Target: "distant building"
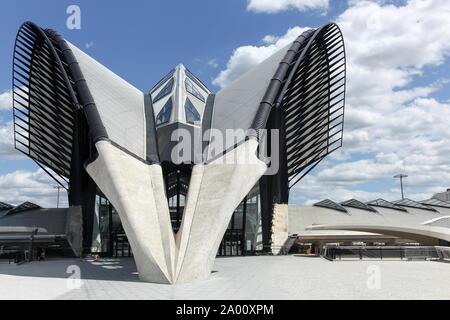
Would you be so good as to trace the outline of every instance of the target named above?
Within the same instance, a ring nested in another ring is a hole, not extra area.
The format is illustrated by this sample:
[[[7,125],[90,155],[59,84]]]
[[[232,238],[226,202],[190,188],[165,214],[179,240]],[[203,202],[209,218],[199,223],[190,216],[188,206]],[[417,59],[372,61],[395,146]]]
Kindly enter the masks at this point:
[[[446,189],[448,190],[446,192],[438,193],[434,195],[433,194],[433,198],[443,201],[450,201],[450,189]]]
[[[19,252],[28,251],[30,255],[35,254],[38,249],[53,249],[72,253],[73,255],[80,256],[82,252],[82,239],[79,231],[79,227],[81,223],[81,216],[77,210],[66,208],[53,208],[47,209],[30,202],[26,202],[19,205],[15,206],[0,202],[0,255],[10,252]]]
[[[304,206],[290,205],[286,230],[285,239],[289,236],[295,236],[296,242],[285,241],[290,245],[289,251],[293,246],[295,250],[310,247],[317,249],[327,245],[397,245],[413,243],[423,245],[435,246],[439,245],[450,246],[450,202],[433,198],[419,202],[407,199],[391,202],[379,199],[365,203],[354,199],[338,203],[328,199],[319,202],[311,206]]]

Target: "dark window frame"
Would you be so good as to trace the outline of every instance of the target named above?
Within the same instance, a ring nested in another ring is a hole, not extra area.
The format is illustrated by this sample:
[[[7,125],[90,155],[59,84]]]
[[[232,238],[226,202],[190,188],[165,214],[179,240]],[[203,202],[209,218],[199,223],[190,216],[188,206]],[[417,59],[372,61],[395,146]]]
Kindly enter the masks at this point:
[[[158,126],[159,126],[169,122],[172,114],[173,108],[173,101],[172,96],[171,96],[164,105],[158,114],[155,122],[157,127]],[[167,118],[163,118],[162,120],[160,119],[164,116],[167,116]],[[167,115],[168,113],[168,117]]]
[[[187,123],[195,125],[195,124],[200,122],[201,120],[201,116],[197,109],[189,98],[187,96],[184,106],[186,121]]]
[[[173,76],[164,86],[155,97],[153,100],[153,103],[155,103],[160,100],[162,99],[171,93],[172,93],[175,82]]]
[[[196,98],[204,103],[206,102],[205,98],[199,91],[195,86],[193,81],[188,77],[186,77],[185,82],[185,87],[187,92]]]

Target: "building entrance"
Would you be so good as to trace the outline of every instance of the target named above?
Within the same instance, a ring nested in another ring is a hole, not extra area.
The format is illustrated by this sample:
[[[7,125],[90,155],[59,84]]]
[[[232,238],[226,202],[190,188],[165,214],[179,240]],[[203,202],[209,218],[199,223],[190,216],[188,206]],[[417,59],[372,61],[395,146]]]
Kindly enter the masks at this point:
[[[258,187],[255,187],[241,203],[235,211],[232,217],[216,255],[220,256],[234,256],[253,255],[262,250],[262,240],[260,199]],[[121,223],[119,215],[108,199],[97,189],[96,206],[93,230],[93,239],[91,252],[106,257],[132,257],[133,253]],[[188,182],[185,176],[179,172],[177,172],[168,178],[168,201],[172,224],[174,232],[178,232],[182,219]]]

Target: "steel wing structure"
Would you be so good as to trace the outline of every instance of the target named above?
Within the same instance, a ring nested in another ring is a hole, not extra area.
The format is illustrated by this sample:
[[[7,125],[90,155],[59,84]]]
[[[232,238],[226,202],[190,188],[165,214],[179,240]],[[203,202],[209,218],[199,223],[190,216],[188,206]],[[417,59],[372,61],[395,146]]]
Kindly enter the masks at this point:
[[[270,249],[276,215],[286,213],[290,189],[326,156],[342,145],[345,92],[345,52],[343,38],[338,26],[332,23],[303,33],[291,44],[280,50],[216,94],[211,93],[207,87],[181,64],[175,68],[146,94],[134,87],[53,31],[28,22],[19,29],[14,50],[13,75],[15,147],[34,160],[68,191],[70,206],[81,211],[84,221],[81,227],[85,249],[91,245],[96,189],[100,189],[117,210],[134,254],[140,277],[144,281],[163,283],[188,282],[209,277],[217,251],[235,209],[255,185],[259,185],[261,197],[263,242]],[[186,196],[185,206],[177,225],[171,222],[168,201],[171,194],[182,193]],[[230,131],[242,133],[218,143],[218,137],[227,137]],[[267,149],[262,156],[260,149]]]

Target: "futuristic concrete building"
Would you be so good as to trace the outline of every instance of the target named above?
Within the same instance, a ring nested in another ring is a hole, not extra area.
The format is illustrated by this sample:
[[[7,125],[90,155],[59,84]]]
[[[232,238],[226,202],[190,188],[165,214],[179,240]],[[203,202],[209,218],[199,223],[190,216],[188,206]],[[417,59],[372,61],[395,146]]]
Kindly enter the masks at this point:
[[[337,25],[331,24],[303,33],[291,44],[282,49],[215,94],[182,65],[176,67],[147,93],[141,92],[53,31],[28,22],[19,29],[14,52],[14,111],[16,148],[34,160],[68,191],[70,209],[79,211],[82,218],[79,226],[85,254],[91,252],[94,244],[102,242],[102,228],[105,224],[102,205],[110,203],[108,223],[111,232],[114,211],[130,245],[142,280],[161,283],[186,282],[209,277],[216,254],[227,250],[226,246],[238,242],[240,251],[254,251],[258,245],[262,251],[274,251],[278,221],[286,219],[289,190],[326,156],[341,146],[345,98],[345,54],[343,38]],[[252,218],[248,213],[250,208],[256,209]]]
[[[319,249],[328,244],[351,245],[355,242],[367,245],[403,245],[411,243],[430,246],[450,246],[450,203],[434,198],[418,202],[410,199],[404,199],[392,202],[382,199],[374,200],[366,203],[358,200],[352,199],[338,203],[328,199],[316,203],[312,206],[289,206],[289,224],[288,229],[290,235],[296,234],[296,243],[308,243]]]

